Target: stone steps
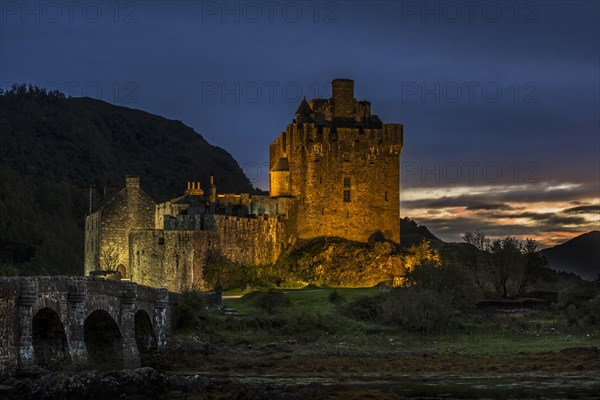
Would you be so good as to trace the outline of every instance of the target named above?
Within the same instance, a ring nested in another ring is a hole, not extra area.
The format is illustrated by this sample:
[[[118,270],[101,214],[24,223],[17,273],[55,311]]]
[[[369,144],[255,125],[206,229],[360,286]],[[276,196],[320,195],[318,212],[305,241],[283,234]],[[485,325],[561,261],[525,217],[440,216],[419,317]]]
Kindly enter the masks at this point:
[[[221,312],[223,315],[230,316],[238,316],[242,314],[238,311],[232,308],[227,307],[223,307]]]

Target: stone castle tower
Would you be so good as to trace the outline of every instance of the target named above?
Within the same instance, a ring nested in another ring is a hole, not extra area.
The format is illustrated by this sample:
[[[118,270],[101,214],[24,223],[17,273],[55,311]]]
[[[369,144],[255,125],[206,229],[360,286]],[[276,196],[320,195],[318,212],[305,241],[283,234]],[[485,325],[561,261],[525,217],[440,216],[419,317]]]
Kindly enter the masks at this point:
[[[296,235],[301,239],[323,236],[336,236],[355,241],[367,241],[371,235],[380,232],[388,239],[400,243],[399,212],[399,158],[403,142],[403,126],[399,124],[383,124],[377,115],[372,114],[370,101],[357,101],[354,97],[354,81],[346,79],[337,79],[332,82],[332,99],[314,99],[309,102],[304,99],[296,111],[295,118],[270,146],[270,197],[275,198],[296,198],[293,221]]]

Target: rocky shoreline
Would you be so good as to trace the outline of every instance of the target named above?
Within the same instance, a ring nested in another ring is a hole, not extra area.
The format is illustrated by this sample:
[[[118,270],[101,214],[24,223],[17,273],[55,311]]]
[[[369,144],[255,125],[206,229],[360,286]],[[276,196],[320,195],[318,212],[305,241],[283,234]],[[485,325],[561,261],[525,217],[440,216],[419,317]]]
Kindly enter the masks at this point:
[[[400,352],[376,355],[358,352],[326,352],[303,354],[297,347],[302,345],[290,341],[257,347],[246,344],[212,345],[195,338],[183,341],[175,341],[169,345],[168,350],[149,354],[143,359],[145,368],[102,371],[41,371],[37,377],[11,378],[0,383],[0,399],[15,400],[35,399],[42,400],[96,400],[119,399],[139,400],[146,399],[180,400],[189,399],[249,400],[254,399],[293,400],[326,399],[339,400],[421,398],[426,391],[431,399],[440,398],[448,399],[478,396],[497,398],[515,394],[514,390],[523,391],[515,399],[543,393],[546,398],[596,398],[600,385],[597,373],[600,369],[600,350],[592,345],[566,348],[560,351],[518,355],[511,358],[439,354],[435,352]],[[510,394],[505,392],[508,383],[512,389]],[[561,382],[558,387],[553,386],[557,380]],[[449,392],[459,397],[448,397]]]
[[[0,384],[0,398],[11,400],[35,399],[40,400],[85,400],[130,399],[185,399],[192,395],[196,398],[204,398],[199,396],[213,394],[220,394],[222,399],[288,399],[295,400],[316,398],[319,385],[247,384],[240,384],[227,379],[212,379],[197,375],[190,376],[163,374],[150,367],[101,372],[95,370],[76,373],[62,372],[51,373],[37,378],[30,378],[19,380],[12,378]]]

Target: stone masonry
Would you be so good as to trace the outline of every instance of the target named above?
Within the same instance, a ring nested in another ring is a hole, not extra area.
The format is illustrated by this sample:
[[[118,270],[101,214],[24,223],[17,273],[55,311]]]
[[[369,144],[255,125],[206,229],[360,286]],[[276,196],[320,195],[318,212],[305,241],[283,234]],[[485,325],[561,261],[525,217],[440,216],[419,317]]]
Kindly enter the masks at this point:
[[[140,353],[164,346],[173,322],[174,309],[178,295],[163,289],[152,288],[127,282],[86,277],[17,277],[0,279],[0,379],[15,375],[27,375],[44,369],[51,370],[58,367],[77,369],[89,367],[98,368],[136,367],[140,365]]]

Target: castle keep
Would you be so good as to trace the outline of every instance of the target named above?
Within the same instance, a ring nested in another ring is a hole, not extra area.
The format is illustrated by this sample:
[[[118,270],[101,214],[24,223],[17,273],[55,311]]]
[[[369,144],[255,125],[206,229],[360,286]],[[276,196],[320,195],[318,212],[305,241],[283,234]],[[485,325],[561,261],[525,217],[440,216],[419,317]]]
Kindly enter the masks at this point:
[[[382,235],[396,243],[400,242],[399,211],[399,159],[403,141],[403,126],[399,124],[383,124],[377,115],[372,114],[370,102],[355,100],[353,80],[340,79],[332,81],[332,99],[303,100],[297,110],[294,119],[270,146],[270,192],[268,196],[244,194],[219,194],[212,177],[206,192],[199,182],[188,182],[185,195],[157,205],[141,188],[139,177],[126,177],[126,187],[107,197],[86,217],[85,274],[100,270],[118,270],[123,278],[142,284],[179,291],[192,285],[204,286],[203,267],[210,256],[218,255],[239,263],[257,265],[274,263],[285,248],[301,240],[324,236],[335,236],[364,243],[373,235]]]

